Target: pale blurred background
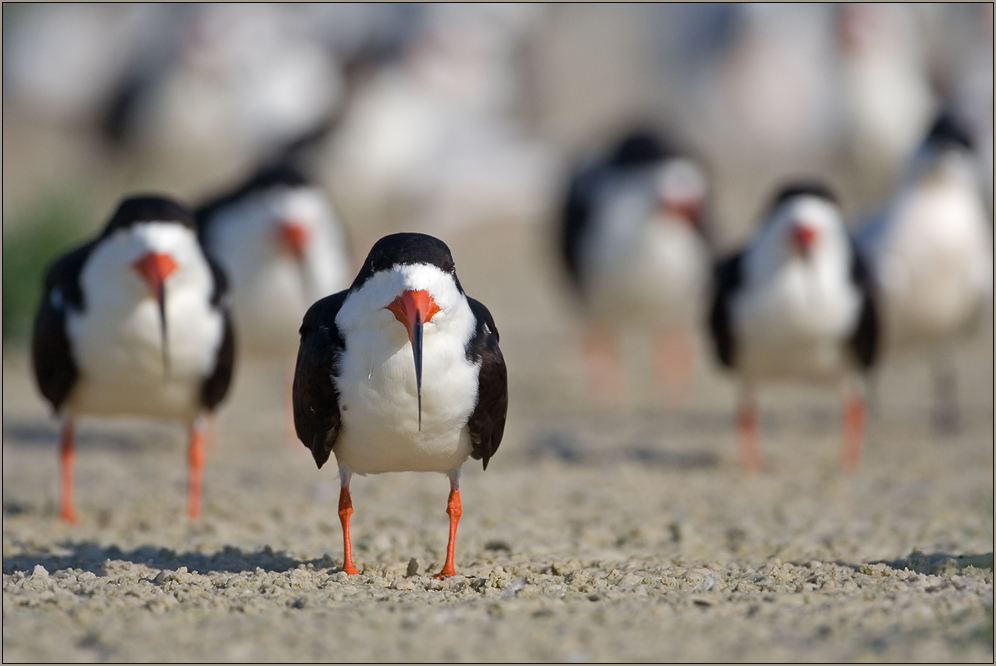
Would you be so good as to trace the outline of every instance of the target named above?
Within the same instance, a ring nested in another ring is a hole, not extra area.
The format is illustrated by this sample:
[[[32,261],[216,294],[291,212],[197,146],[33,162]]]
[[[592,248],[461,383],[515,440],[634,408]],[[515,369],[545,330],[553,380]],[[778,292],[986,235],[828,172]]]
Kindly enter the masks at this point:
[[[992,211],[993,127],[993,53],[992,4],[928,5],[367,5],[221,4],[3,5],[3,331],[5,347],[27,340],[44,268],[51,259],[101,226],[122,195],[144,189],[168,193],[193,206],[239,180],[263,160],[290,150],[300,153],[332,195],[350,234],[356,266],[376,238],[396,230],[417,230],[440,236],[452,246],[467,291],[489,304],[505,338],[523,343],[508,361],[521,376],[565,381],[523,385],[527,397],[567,391],[576,358],[564,355],[563,320],[578,321],[553,246],[566,179],[578,160],[602,149],[634,123],[662,128],[701,158],[711,176],[710,221],[718,254],[733,249],[750,233],[773,189],[790,176],[822,176],[838,191],[848,220],[856,221],[883,200],[939,110],[948,109],[969,127],[978,145],[978,165]]]

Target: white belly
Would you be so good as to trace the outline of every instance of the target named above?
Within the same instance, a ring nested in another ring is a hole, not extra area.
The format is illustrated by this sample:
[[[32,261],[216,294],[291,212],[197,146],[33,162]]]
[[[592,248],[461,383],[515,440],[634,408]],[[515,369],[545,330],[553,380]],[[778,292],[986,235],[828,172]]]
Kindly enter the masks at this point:
[[[854,367],[847,350],[848,338],[853,334],[859,315],[860,300],[855,290],[842,279],[834,279],[833,275],[814,274],[804,267],[795,267],[785,271],[765,287],[746,292],[734,302],[733,321],[736,333],[736,353],[740,370],[746,377],[754,379],[799,379],[811,381],[827,381],[841,378]]]
[[[621,325],[639,326],[665,330],[692,330],[698,323],[708,281],[709,265],[708,250],[700,236],[686,224],[679,222],[665,222],[655,219],[636,234],[618,238],[604,237],[594,239],[586,254],[588,278],[586,282],[590,309],[596,317]]]
[[[434,338],[431,323],[426,325],[423,357],[422,412],[420,429],[412,347],[401,325],[373,332],[365,339],[349,340],[337,380],[342,428],[334,450],[339,466],[358,474],[404,471],[432,471],[448,473],[459,468],[472,451],[467,424],[477,400],[479,367],[468,362],[461,346],[444,345]],[[383,349],[394,349],[394,354],[384,355]]]
[[[193,421],[202,409],[200,399],[203,382],[215,366],[215,357],[222,335],[222,317],[208,310],[206,305],[179,295],[168,303],[167,318],[168,322],[169,372],[167,376],[164,366],[157,305],[149,298],[122,312],[111,312],[105,309],[70,316],[68,322],[73,357],[79,370],[79,378],[67,402],[67,411],[74,415],[85,414],[111,416],[129,415],[171,420]]]

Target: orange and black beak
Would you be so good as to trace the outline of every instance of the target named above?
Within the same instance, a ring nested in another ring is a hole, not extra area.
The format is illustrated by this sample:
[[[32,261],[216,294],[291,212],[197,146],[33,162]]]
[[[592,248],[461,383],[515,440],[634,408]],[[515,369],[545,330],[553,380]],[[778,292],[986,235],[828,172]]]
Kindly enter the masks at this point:
[[[818,233],[816,229],[810,225],[802,221],[798,221],[793,224],[790,234],[791,243],[797,252],[804,257],[809,257],[813,245],[818,237]]]
[[[167,324],[165,301],[165,280],[177,269],[177,264],[171,256],[165,253],[147,252],[132,265],[148,285],[152,295],[156,300],[159,308],[164,374],[164,381],[169,379],[169,366]]]
[[[418,402],[418,415],[419,431],[421,427],[421,393],[422,369],[423,326],[440,310],[428,292],[423,290],[406,290],[390,304],[386,306],[405,327],[412,345],[415,367]]]

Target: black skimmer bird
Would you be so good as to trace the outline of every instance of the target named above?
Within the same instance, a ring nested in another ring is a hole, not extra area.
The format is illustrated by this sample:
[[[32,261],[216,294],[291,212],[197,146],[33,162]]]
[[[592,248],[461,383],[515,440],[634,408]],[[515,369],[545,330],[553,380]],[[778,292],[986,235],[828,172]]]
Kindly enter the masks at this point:
[[[292,366],[298,343],[296,326],[313,302],[347,287],[351,268],[343,229],[328,198],[321,188],[311,183],[301,170],[287,161],[263,166],[240,186],[200,208],[197,212],[200,238],[207,252],[221,264],[230,282],[236,328],[239,338],[240,353],[252,356],[280,359]]]
[[[348,486],[352,475],[407,471],[439,472],[448,475],[451,487],[447,508],[450,524],[446,561],[438,577],[454,576],[453,554],[456,530],[460,516],[459,471],[469,456],[482,461],[485,468],[501,442],[507,412],[507,374],[496,327],[487,307],[463,293],[448,246],[436,238],[424,234],[402,233],[383,237],[373,247],[350,288],[316,302],[304,317],[293,389],[294,417],[298,437],[312,452],[319,469],[335,452],[341,486],[338,511],[344,535],[344,572],[356,574],[351,555],[349,521],[353,510]]]
[[[954,394],[953,345],[975,327],[993,295],[993,241],[990,212],[986,210],[971,139],[949,114],[937,119],[887,203],[860,228],[856,238],[871,267],[882,303],[885,350],[888,354],[925,348],[933,352],[936,396],[935,421],[941,427],[954,427],[957,422],[957,405]]]
[[[562,218],[562,253],[569,273],[580,294],[590,322],[586,342],[593,385],[615,383],[608,374],[616,354],[612,334],[626,328],[643,329],[658,335],[658,367],[666,366],[675,338],[688,340],[701,320],[701,304],[706,299],[711,267],[711,252],[701,224],[707,180],[703,169],[693,160],[675,153],[651,132],[636,131],[623,138],[609,155],[583,166],[572,177]],[[694,346],[685,344],[682,355],[686,373],[694,356]]]
[[[74,421],[81,416],[135,416],[182,422],[189,425],[188,513],[193,519],[199,515],[203,458],[202,416],[211,413],[226,395],[233,371],[234,338],[228,310],[225,278],[220,268],[204,254],[196,236],[194,215],[167,197],[146,196],[124,199],[98,238],[84,244],[59,258],[46,274],[43,299],[34,323],[32,350],[35,375],[40,391],[62,418],[61,452],[62,476],[61,517],[69,522],[77,520],[72,501],[72,469],[74,454]]]
[[[821,185],[801,184],[784,188],[771,206],[766,221],[744,250],[717,265],[713,300],[709,320],[712,337],[720,363],[740,375],[741,385],[737,425],[742,464],[747,470],[759,470],[761,462],[754,390],[759,383],[781,380],[801,380],[817,383],[842,383],[845,387],[843,467],[853,471],[859,463],[864,423],[864,384],[862,376],[876,360],[878,327],[870,276],[848,233],[833,195]]]

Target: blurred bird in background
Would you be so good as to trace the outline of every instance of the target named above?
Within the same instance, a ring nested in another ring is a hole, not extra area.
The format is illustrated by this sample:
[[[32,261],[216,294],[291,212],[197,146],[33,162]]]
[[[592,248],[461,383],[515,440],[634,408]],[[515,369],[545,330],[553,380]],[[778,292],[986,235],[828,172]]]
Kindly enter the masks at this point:
[[[708,305],[707,297],[689,296],[681,307],[650,303],[641,272],[659,293],[709,282],[667,271],[695,272],[701,247],[738,248],[754,231],[743,211],[760,209],[772,188],[806,173],[837,185],[845,213],[885,202],[909,151],[926,132],[937,105],[969,129],[992,215],[992,5],[863,6],[728,4],[502,6],[461,4],[47,5],[8,3],[3,6],[4,212],[4,336],[12,340],[30,331],[42,268],[71,239],[97,229],[80,229],[76,220],[94,220],[128,191],[172,191],[192,200],[241,181],[310,135],[310,162],[295,162],[309,182],[330,192],[350,238],[366,243],[398,230],[437,232],[489,259],[465,265],[465,272],[495,261],[516,279],[491,281],[487,297],[495,312],[532,313],[507,320],[503,333],[519,378],[535,387],[535,405],[556,408],[575,375],[576,358],[562,342],[572,334],[566,303],[552,287],[541,232],[556,227],[566,254],[567,226],[574,228],[573,274],[594,331],[598,321],[658,332]],[[574,158],[593,146],[606,145],[635,119],[672,130],[686,148],[678,175],[708,167],[709,244],[688,225],[665,223],[651,166],[630,169],[640,177],[607,176],[611,152],[579,165]],[[296,233],[288,229],[270,250],[281,267],[262,292],[332,272],[332,261],[306,271],[293,257]],[[578,197],[589,226],[561,220],[571,168],[598,187]],[[295,300],[261,295],[277,305],[236,307],[232,317],[259,315]],[[679,261],[658,248],[665,236],[688,248]],[[244,332],[247,353],[258,347],[251,337],[267,329],[259,322]],[[229,270],[266,270],[263,259]],[[670,366],[656,373],[677,378],[682,369]],[[596,253],[595,236],[613,241]],[[228,232],[248,247],[250,235]],[[318,288],[319,298],[343,286]]]
[[[990,214],[985,207],[970,136],[951,116],[942,114],[934,123],[887,202],[860,228],[857,239],[871,266],[882,307],[886,353],[890,355],[913,349],[926,349],[932,357],[935,395],[934,421],[941,428],[953,428],[957,422],[957,402],[953,351],[956,344],[980,323],[981,317],[993,296],[993,240]]]
[[[516,56],[541,8],[506,5],[417,5],[394,55],[370,66],[364,79],[357,83],[328,159],[333,188],[346,216],[364,227],[439,230],[532,216],[541,208],[554,174],[550,147],[527,132],[515,116],[523,94]]]
[[[181,422],[189,427],[188,516],[199,517],[204,453],[202,422],[225,397],[232,377],[235,347],[228,307],[226,280],[220,268],[203,252],[196,235],[194,215],[168,198],[146,196],[126,199],[120,205],[99,237],[58,258],[46,275],[43,298],[35,319],[32,341],[32,357],[36,383],[62,422],[61,449],[61,518],[69,523],[77,520],[72,497],[75,422],[82,416],[132,416]]]
[[[233,313],[243,361],[250,359],[281,364],[287,374],[286,389],[288,437],[293,438],[290,406],[292,371],[298,345],[298,329],[305,313],[312,303],[347,286],[352,269],[345,231],[324,189],[310,181],[291,158],[263,166],[239,186],[197,209],[198,233],[206,250],[224,269],[231,285]]]
[[[936,104],[928,77],[923,42],[910,6],[901,4],[845,3],[835,7],[837,45],[839,50],[848,157],[860,172],[867,188],[886,189],[907,156],[920,140],[931,121]]]
[[[641,329],[656,337],[658,375],[680,386],[687,383],[695,356],[694,332],[699,322],[709,280],[710,252],[702,226],[707,185],[705,171],[692,159],[677,153],[651,131],[637,130],[623,137],[608,154],[581,166],[571,177],[561,220],[561,251],[567,272],[580,295],[587,315],[585,345],[592,393],[624,394],[625,390],[616,338],[622,330]]]
[[[197,209],[198,232],[204,247],[223,267],[230,281],[234,316],[242,353],[276,359],[289,365],[293,363],[298,343],[297,330],[305,312],[312,303],[347,286],[351,268],[344,230],[326,193],[306,177],[303,171],[290,162],[265,165],[241,184]]]
[[[877,360],[878,323],[870,276],[850,237],[835,198],[822,184],[789,185],[777,195],[760,229],[744,250],[717,265],[714,296],[708,322],[719,361],[739,377],[740,388],[737,428],[742,467],[753,472],[761,468],[755,393],[760,384],[788,380],[841,386],[844,393],[842,467],[854,471],[859,463],[865,416],[863,376]]]

